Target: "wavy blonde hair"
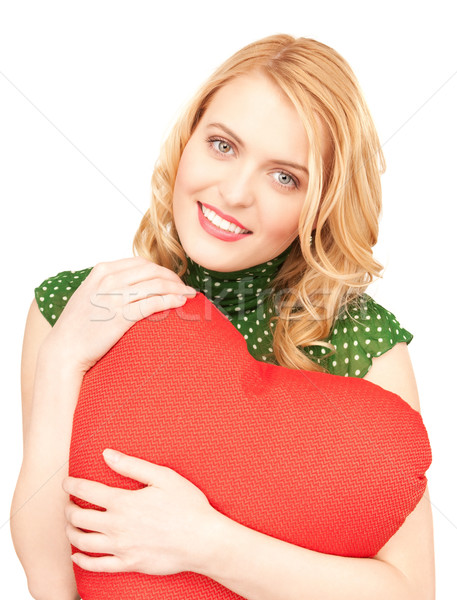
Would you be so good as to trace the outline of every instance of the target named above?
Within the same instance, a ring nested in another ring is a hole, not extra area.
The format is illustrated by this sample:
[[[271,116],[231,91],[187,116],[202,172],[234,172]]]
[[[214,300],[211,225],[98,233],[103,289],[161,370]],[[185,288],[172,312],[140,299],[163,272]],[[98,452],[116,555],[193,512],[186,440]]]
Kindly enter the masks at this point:
[[[309,359],[300,348],[314,345],[328,348],[334,354],[335,346],[323,340],[329,337],[335,320],[349,304],[357,300],[376,277],[381,277],[382,266],[373,257],[372,248],[377,242],[379,218],[381,209],[381,187],[380,176],[385,170],[385,161],[374,124],[355,75],[345,60],[331,47],[312,39],[280,34],[266,37],[244,47],[223,63],[206,81],[186,106],[163,144],[152,175],[152,202],[143,218],[133,240],[133,252],[175,271],[180,277],[186,272],[187,262],[184,250],[180,244],[172,213],[173,188],[182,152],[215,93],[235,77],[255,71],[268,76],[287,96],[295,107],[306,131],[309,143],[309,181],[307,195],[300,214],[297,238],[293,241],[291,251],[271,286],[278,315],[269,322],[273,332],[273,351],[278,364],[288,367],[325,372],[325,367]],[[317,116],[323,123],[330,138],[331,156],[325,165],[320,150]],[[311,231],[317,216],[316,229]],[[309,242],[312,232],[314,240]]]

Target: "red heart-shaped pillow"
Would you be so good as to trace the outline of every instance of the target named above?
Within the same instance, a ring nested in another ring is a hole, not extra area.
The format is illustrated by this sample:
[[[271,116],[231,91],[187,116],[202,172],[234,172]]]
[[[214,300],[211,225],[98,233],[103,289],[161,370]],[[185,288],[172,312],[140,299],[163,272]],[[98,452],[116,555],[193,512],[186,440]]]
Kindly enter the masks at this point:
[[[425,473],[431,463],[431,449],[421,415],[396,395],[362,379],[295,370],[258,362],[249,354],[243,337],[212,303],[200,293],[181,308],[159,313],[136,323],[84,377],[74,417],[69,475],[100,481],[111,486],[134,489],[144,486],[109,469],[101,455],[106,446],[173,469],[203,490],[212,506],[232,519],[268,535],[319,552],[355,557],[373,557],[397,530],[422,497],[427,483]],[[86,600],[122,598],[150,600],[239,598],[236,594],[209,578],[189,571],[164,577],[132,573],[94,573],[74,566],[80,595]],[[72,499],[81,506],[91,506],[76,498]]]

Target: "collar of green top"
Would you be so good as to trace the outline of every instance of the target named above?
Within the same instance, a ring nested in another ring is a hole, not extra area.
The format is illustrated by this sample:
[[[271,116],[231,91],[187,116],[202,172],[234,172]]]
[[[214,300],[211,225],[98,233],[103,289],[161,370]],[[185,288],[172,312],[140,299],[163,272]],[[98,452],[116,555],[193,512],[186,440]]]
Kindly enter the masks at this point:
[[[263,305],[271,290],[271,283],[288,256],[292,246],[290,246],[279,255],[268,261],[242,270],[227,272],[222,272],[206,269],[187,256],[188,266],[185,278],[186,283],[201,292],[217,306],[230,320],[242,316]]]

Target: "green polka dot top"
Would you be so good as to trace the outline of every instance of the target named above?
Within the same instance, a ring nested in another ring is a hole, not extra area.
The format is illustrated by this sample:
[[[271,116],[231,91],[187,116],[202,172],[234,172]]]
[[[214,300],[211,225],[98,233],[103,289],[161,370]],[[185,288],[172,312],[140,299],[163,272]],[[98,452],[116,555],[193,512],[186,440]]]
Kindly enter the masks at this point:
[[[272,332],[268,324],[275,311],[268,287],[289,253],[288,249],[276,258],[251,268],[227,273],[205,269],[188,258],[189,267],[183,279],[185,283],[204,293],[229,319],[245,338],[249,352],[258,360],[277,364],[272,351]],[[319,346],[309,346],[303,349],[308,358],[321,365],[331,374],[353,377],[364,377],[372,364],[372,359],[381,355],[400,342],[410,343],[414,336],[401,326],[393,314],[377,303],[367,294],[363,294],[335,320],[330,337],[325,340],[334,346],[335,352]],[[43,315],[51,325],[55,324],[71,296],[93,269],[89,268],[73,271],[63,271],[43,281],[35,290],[35,298]]]

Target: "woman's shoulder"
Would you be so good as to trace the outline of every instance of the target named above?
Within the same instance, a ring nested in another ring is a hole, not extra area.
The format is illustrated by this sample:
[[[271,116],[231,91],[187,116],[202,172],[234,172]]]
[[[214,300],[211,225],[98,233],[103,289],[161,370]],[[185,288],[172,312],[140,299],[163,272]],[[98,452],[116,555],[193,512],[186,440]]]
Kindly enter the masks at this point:
[[[74,270],[62,271],[53,276],[47,278],[38,286],[34,289],[35,297],[39,308],[43,315],[50,324],[54,325],[65,307],[69,299],[79,286],[89,274],[93,267],[89,267],[81,270]]]
[[[329,351],[325,349],[325,355],[320,348],[316,347],[309,351],[316,355],[321,351],[323,356],[315,360],[326,368],[332,374],[354,377],[365,377],[372,364],[372,359],[383,354],[400,342],[410,343],[414,335],[401,326],[394,314],[378,303],[370,295],[364,293],[346,307],[335,321],[330,335],[327,341],[335,347],[335,353],[328,357]]]

